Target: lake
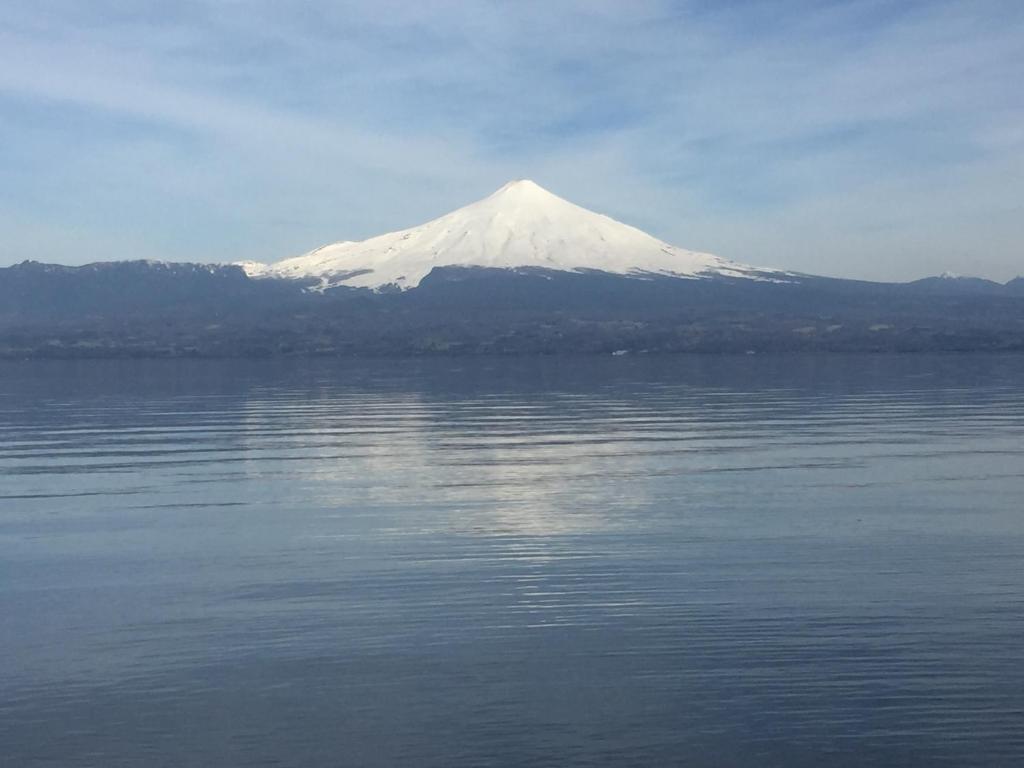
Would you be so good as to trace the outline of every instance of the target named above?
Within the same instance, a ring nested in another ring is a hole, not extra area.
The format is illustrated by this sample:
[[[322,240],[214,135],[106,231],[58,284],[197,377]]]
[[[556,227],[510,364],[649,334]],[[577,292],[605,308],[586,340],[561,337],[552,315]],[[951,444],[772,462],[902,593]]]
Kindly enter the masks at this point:
[[[1013,356],[627,357],[346,361],[104,361],[0,362],[0,763],[13,766],[870,766],[1017,766],[1024,761],[1024,358]]]

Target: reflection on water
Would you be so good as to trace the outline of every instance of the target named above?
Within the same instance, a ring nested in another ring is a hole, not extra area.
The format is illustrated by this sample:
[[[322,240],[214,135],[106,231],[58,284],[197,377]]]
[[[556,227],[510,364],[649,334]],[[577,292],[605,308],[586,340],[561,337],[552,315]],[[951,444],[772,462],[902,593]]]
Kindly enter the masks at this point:
[[[936,765],[1016,765],[1024,760],[1024,523],[1024,360],[1010,357],[776,359],[693,357],[277,363],[177,362],[4,363],[0,380],[0,749],[12,765]]]

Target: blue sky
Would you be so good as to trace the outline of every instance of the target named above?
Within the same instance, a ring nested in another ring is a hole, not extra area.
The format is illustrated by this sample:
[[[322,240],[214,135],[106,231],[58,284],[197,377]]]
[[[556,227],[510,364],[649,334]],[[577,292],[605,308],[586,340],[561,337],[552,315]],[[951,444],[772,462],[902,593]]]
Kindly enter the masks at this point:
[[[757,264],[868,279],[907,279],[948,270],[1005,280],[1024,272],[1024,4],[1018,0],[665,2],[658,0],[434,1],[119,0],[3,0],[0,23],[0,265],[27,258],[73,264],[102,259],[147,258],[206,261],[277,260],[335,240],[362,238],[424,221],[488,194],[510,178],[531,178],[559,195],[644,229],[675,244]]]

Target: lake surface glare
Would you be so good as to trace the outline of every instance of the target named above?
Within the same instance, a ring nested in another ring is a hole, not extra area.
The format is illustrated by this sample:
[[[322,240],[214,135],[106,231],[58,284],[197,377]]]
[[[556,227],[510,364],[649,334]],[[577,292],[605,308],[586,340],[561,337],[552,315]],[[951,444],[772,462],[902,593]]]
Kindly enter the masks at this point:
[[[0,363],[0,764],[14,766],[1019,766],[1024,755],[1024,358],[973,356],[580,358],[351,361],[105,361]]]

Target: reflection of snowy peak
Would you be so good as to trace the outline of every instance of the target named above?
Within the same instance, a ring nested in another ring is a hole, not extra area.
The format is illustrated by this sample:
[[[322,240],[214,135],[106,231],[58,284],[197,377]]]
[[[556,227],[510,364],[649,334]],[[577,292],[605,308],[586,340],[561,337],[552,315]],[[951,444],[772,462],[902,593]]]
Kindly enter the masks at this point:
[[[248,262],[240,264],[252,277],[319,278],[324,288],[339,285],[370,288],[394,286],[413,289],[434,267],[453,266],[496,268],[538,268],[563,271],[591,270],[638,276],[652,273],[682,277],[713,276],[771,278],[770,271],[747,267],[709,254],[690,251],[667,244],[635,228],[577,206],[549,192],[528,179],[508,183],[488,197],[425,224],[358,242],[340,242],[318,248],[310,253],[267,265]]]

